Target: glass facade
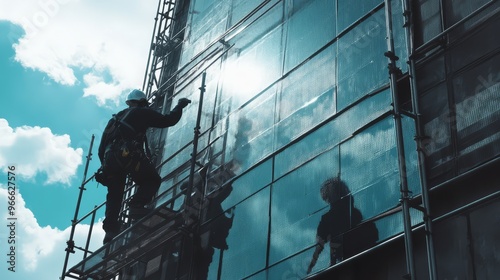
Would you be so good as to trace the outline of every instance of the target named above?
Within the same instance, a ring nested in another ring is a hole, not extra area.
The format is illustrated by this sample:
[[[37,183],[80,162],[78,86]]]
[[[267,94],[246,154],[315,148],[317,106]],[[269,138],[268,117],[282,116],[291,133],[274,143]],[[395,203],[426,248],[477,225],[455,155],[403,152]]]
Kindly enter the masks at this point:
[[[348,245],[339,245],[337,257],[329,257],[328,245],[319,257],[312,271],[318,271],[402,233],[403,227],[397,215],[384,215],[400,205],[400,173],[405,172],[411,196],[419,196],[421,188],[414,120],[406,115],[402,116],[403,154],[399,154],[387,65],[387,16],[383,1],[316,0],[248,1],[227,0],[217,1],[190,1],[189,14],[180,62],[180,75],[171,99],[186,97],[192,100],[180,123],[166,133],[161,173],[164,178],[158,205],[171,199],[176,208],[182,207],[183,196],[172,199],[189,176],[193,131],[200,99],[201,73],[206,72],[206,92],[202,101],[198,161],[208,166],[210,172],[222,167],[229,167],[231,175],[220,184],[233,190],[220,204],[220,213],[204,221],[204,229],[216,227],[219,218],[231,216],[232,225],[226,233],[227,248],[216,250],[209,259],[208,273],[210,279],[278,279],[273,276],[306,277],[322,222],[334,207],[322,198],[321,185],[330,178],[339,178],[347,188],[342,199],[349,204],[345,217],[347,225],[329,237],[330,243],[367,238],[359,232],[372,233],[371,244],[363,247],[347,249]],[[498,47],[498,41],[488,36],[492,32],[487,28],[445,52],[435,53],[417,63],[417,84],[425,134],[429,137],[425,148],[430,178],[449,178],[499,153],[498,134],[490,134],[498,125],[498,102],[492,102],[486,108],[481,101],[498,99],[498,84],[494,74],[499,63],[498,54],[473,67],[465,67]],[[421,22],[416,27],[416,43],[423,45],[486,2],[462,1],[458,5],[436,1],[411,1]],[[395,53],[399,59],[396,63],[401,75],[409,74],[408,54],[403,1],[391,1]],[[487,42],[480,52],[469,52],[475,39]],[[412,213],[412,223],[417,225],[422,218],[422,213]],[[448,34],[450,40],[458,40],[456,31]],[[404,160],[405,171],[400,170],[397,160]],[[472,19],[463,28],[472,28],[475,23]],[[210,190],[204,190],[207,201]],[[482,148],[488,153],[477,153]]]
[[[426,189],[438,194],[444,184],[498,158],[500,154],[500,42],[496,29],[500,24],[500,1],[474,0],[447,1],[437,0],[392,1],[372,0],[270,0],[266,1],[220,0],[190,0],[177,3],[185,8],[186,26],[182,26],[184,37],[178,53],[179,59],[168,89],[157,89],[163,95],[152,105],[165,110],[179,98],[190,98],[192,102],[184,111],[181,121],[172,128],[152,131],[150,139],[159,152],[156,159],[163,180],[155,205],[181,211],[186,203],[186,185],[192,178],[194,185],[190,197],[198,214],[200,236],[194,244],[193,257],[198,279],[301,279],[335,266],[350,268],[348,259],[375,247],[382,247],[403,235],[402,184],[406,184],[408,194],[420,206]],[[464,244],[469,235],[476,246],[480,246],[479,230],[488,226],[478,215],[490,207],[463,218],[442,222],[437,231],[437,239],[468,225],[468,229],[450,239]],[[473,256],[462,250],[455,255],[479,267],[487,265],[477,260],[491,255],[481,247]],[[385,274],[363,278],[362,269],[339,279],[388,279],[399,270],[387,265]],[[410,226],[422,228],[425,215],[417,207],[410,209]],[[440,279],[457,279],[451,271],[457,267],[458,259],[454,264],[437,262],[441,269]],[[447,207],[458,208],[468,200],[460,198],[460,203],[438,197],[437,214]],[[158,273],[166,274],[173,254],[171,249],[163,255]],[[388,28],[394,40],[395,69],[388,66],[391,50],[388,44]],[[454,244],[443,242],[437,250],[448,248]],[[402,256],[392,258],[393,263],[401,263]],[[467,267],[461,267],[468,276],[473,277]],[[450,257],[440,251],[437,255],[445,259]],[[478,228],[471,229],[469,224],[478,224]],[[489,232],[485,238],[494,239]],[[193,151],[197,164],[193,165]]]
[[[443,10],[439,9],[439,1],[417,1],[417,10],[423,18],[430,18],[417,25],[417,36],[424,45],[432,36],[427,34],[440,34],[444,28],[456,27],[444,35],[442,40],[448,41],[449,47],[436,52],[428,53],[417,62],[417,85],[419,93],[426,139],[424,150],[426,154],[430,180],[434,185],[452,178],[496,157],[500,152],[498,144],[500,140],[498,132],[500,128],[499,94],[500,76],[498,48],[500,40],[494,36],[494,29],[499,23],[498,17],[490,17],[500,4],[496,1],[457,1],[454,5],[444,0]],[[480,21],[488,17],[488,24],[478,28]],[[479,14],[469,19],[465,17],[473,12]],[[487,9],[479,9],[485,5]],[[436,22],[443,22],[439,26]],[[470,32],[467,36],[462,36]]]
[[[194,76],[188,85],[181,76],[172,98],[189,97],[193,102],[186,110],[180,123],[166,132],[162,170],[163,181],[159,204],[169,200],[180,190],[179,186],[189,175],[192,136],[200,99],[201,73],[206,72],[206,90],[202,103],[198,161],[210,167],[209,173],[221,166],[229,166],[232,175],[225,181],[233,190],[221,203],[221,211],[214,217],[205,220],[204,229],[215,227],[220,217],[232,216],[232,224],[227,233],[227,248],[211,255],[208,273],[211,279],[263,278],[285,273],[304,277],[314,251],[320,224],[329,223],[327,213],[332,206],[321,196],[321,187],[328,179],[339,178],[347,188],[341,200],[349,205],[343,217],[347,224],[329,238],[349,241],[361,237],[360,231],[372,232],[372,246],[402,232],[402,225],[394,226],[394,222],[373,222],[372,218],[398,206],[400,197],[398,159],[394,118],[390,117],[392,100],[387,68],[386,17],[383,1],[343,1],[329,0],[307,1],[290,0],[282,1],[241,1],[226,0],[222,1],[191,1],[185,42],[182,46],[180,65],[182,74]],[[409,187],[416,196],[420,191],[417,166],[410,161],[416,159],[416,150],[413,138],[415,131],[412,118],[403,118],[408,166]],[[395,29],[397,55],[405,60],[407,55],[404,29],[400,23]],[[318,271],[349,256],[346,252],[331,260],[327,248],[315,264],[314,271]],[[402,23],[402,3],[395,1],[392,5],[398,16],[393,16],[395,22]],[[359,253],[363,248],[352,247],[349,255]],[[181,207],[183,199],[181,195],[173,205]],[[195,63],[201,67],[189,69]],[[221,53],[215,60],[213,53]]]

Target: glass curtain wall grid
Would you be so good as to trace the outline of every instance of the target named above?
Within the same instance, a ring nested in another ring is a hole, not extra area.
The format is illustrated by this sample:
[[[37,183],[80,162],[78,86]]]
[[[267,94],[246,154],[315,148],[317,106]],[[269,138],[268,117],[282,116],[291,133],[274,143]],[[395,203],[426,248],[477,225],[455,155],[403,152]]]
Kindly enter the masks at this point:
[[[315,228],[328,205],[320,200],[319,187],[326,179],[340,176],[350,188],[349,199],[359,215],[350,221],[353,236],[362,232],[363,222],[397,207],[399,202],[398,172],[394,124],[390,116],[392,111],[387,66],[385,32],[385,14],[382,1],[364,2],[355,8],[346,1],[267,1],[263,4],[256,1],[245,1],[251,16],[241,21],[241,7],[237,1],[192,2],[191,14],[186,31],[189,35],[183,47],[180,62],[182,76],[192,74],[197,82],[187,83],[180,80],[175,96],[191,98],[196,103],[200,72],[207,72],[206,92],[201,130],[199,160],[215,168],[229,164],[234,177],[225,184],[234,190],[222,205],[238,197],[242,199],[222,210],[232,212],[232,226],[227,239],[229,250],[220,250],[218,260],[212,258],[210,273],[222,278],[244,278],[270,267],[285,267],[312,253],[315,237]],[[168,137],[177,141],[166,145],[161,173],[164,178],[160,203],[167,201],[181,191],[182,182],[187,180],[192,125],[197,112],[187,110],[183,123],[168,133]],[[375,231],[375,241],[382,241],[402,232],[401,224],[396,223],[398,214],[394,214],[395,220],[389,215],[376,223],[393,226]],[[258,177],[268,177],[272,180],[262,186],[235,188],[243,177],[254,174],[256,170],[262,170]],[[302,211],[287,213],[294,203],[279,203],[290,201],[296,192],[302,188],[311,200]],[[200,58],[222,40],[227,49],[214,63],[200,62],[190,58]],[[410,189],[417,195],[420,190],[417,165],[409,165]],[[416,150],[410,138],[414,132],[411,119],[405,118],[406,136],[404,140],[410,154]],[[401,27],[397,32],[396,48],[403,59],[407,56],[404,31]],[[289,248],[281,245],[290,232],[311,232],[291,244]],[[249,259],[248,268],[231,269],[230,261],[241,255]],[[237,241],[240,230],[256,240],[250,244],[263,244],[249,247]],[[240,223],[249,219],[259,223],[251,227]],[[384,201],[377,202],[379,192],[392,194],[384,197]],[[179,196],[173,207],[182,207],[183,196]],[[361,168],[367,168],[366,176],[360,177],[356,172]],[[194,63],[204,66],[190,70],[185,66]],[[322,264],[317,263],[316,271],[329,265],[324,259]],[[259,212],[246,208],[250,205],[260,205]],[[403,18],[394,16],[394,20],[402,26]],[[395,3],[394,7],[402,13],[401,4]],[[205,227],[209,228],[214,219],[205,222]],[[308,178],[310,172],[319,173],[314,177]],[[233,24],[241,25],[236,32]],[[404,71],[408,69],[398,61]],[[282,191],[292,197],[280,195]],[[418,223],[418,213],[413,224]]]
[[[182,233],[157,243],[163,245],[130,261],[114,273],[120,279],[175,279],[169,271],[193,279],[256,279],[311,278],[354,259],[368,250],[383,246],[407,232],[401,215],[406,211],[408,226],[414,228],[424,226],[423,219],[428,216],[427,191],[449,179],[499,157],[499,137],[498,82],[500,45],[495,32],[499,19],[499,1],[469,0],[454,2],[435,0],[397,1],[301,0],[193,0],[179,1],[169,10],[169,1],[160,1],[159,10],[170,11],[156,23],[148,71],[145,78],[146,90],[154,108],[166,113],[174,100],[185,97],[193,101],[177,125],[168,129],[150,131],[150,144],[156,152],[155,162],[162,177],[162,184],[154,203],[158,211],[180,211],[179,223],[196,224],[185,234],[195,239],[184,238]],[[401,200],[402,180],[408,200],[422,201],[418,208],[403,209]],[[432,257],[432,241],[428,242],[430,279],[436,279]],[[197,150],[193,153],[193,128],[199,118]],[[326,236],[323,252],[318,253],[317,241]],[[163,43],[173,43],[169,53],[158,47]],[[335,192],[323,183],[337,181]],[[186,190],[193,204],[186,208]],[[393,40],[391,47],[386,40],[390,32]],[[324,224],[339,224],[335,231]],[[331,200],[334,193],[339,199],[335,205]],[[406,270],[413,280],[412,267]]]
[[[500,6],[499,1],[464,1],[456,5],[446,4],[439,8],[439,1],[430,1],[426,5],[416,2],[418,16],[422,19],[416,29],[417,57],[415,64],[417,78],[416,86],[419,93],[419,102],[422,108],[424,134],[428,137],[423,144],[427,160],[428,176],[432,185],[436,185],[467,171],[499,155],[499,134],[498,85],[500,77],[497,65],[498,57],[499,39],[494,36],[494,26],[498,24],[498,10]]]

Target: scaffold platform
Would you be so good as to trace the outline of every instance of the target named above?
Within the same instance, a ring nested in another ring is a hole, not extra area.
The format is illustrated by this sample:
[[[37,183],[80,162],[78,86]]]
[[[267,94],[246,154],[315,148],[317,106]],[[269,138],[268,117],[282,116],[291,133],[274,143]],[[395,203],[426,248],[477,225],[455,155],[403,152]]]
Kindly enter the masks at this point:
[[[182,212],[174,211],[164,206],[160,206],[151,213],[120,233],[119,235],[66,272],[65,276],[76,279],[111,279],[124,267],[136,261],[148,252],[164,244],[173,238],[183,235],[186,236],[191,236],[190,231],[185,225]]]

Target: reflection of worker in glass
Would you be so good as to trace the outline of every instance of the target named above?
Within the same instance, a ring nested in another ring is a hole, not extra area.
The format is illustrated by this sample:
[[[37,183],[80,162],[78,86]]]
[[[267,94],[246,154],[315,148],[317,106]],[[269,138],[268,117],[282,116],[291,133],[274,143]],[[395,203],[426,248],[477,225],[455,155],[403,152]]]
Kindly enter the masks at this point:
[[[195,181],[193,186],[192,199],[194,203],[191,207],[192,213],[188,215],[198,215],[193,212],[199,212],[202,226],[197,246],[197,275],[196,279],[208,279],[209,269],[213,259],[213,256],[217,249],[222,251],[229,249],[226,240],[232,225],[234,216],[233,209],[224,212],[222,205],[223,201],[228,198],[234,188],[229,184],[225,183],[236,174],[232,173],[233,163],[231,162],[208,174],[208,166],[201,168]],[[188,188],[185,183],[180,189]],[[191,219],[187,217],[184,219]]]
[[[356,236],[356,238],[344,238],[343,234],[351,228],[351,226],[360,224],[362,219],[361,212],[353,206],[354,202],[349,190],[343,181],[336,177],[326,180],[322,185],[320,191],[322,199],[330,204],[330,210],[322,216],[317,229],[317,241],[315,250],[311,261],[308,268],[307,273],[311,272],[321,252],[323,251],[325,244],[329,242],[330,248],[330,265],[333,265],[345,258],[349,257],[367,248],[369,244],[373,244],[378,238],[378,233],[374,223],[367,223],[362,229],[367,231],[361,236]]]
[[[224,200],[229,196],[233,189],[231,185],[226,185],[217,192],[213,194],[208,198],[209,202],[206,211],[206,220],[214,220],[209,223],[208,229],[206,230],[201,238],[200,251],[199,275],[199,279],[209,279],[208,275],[210,264],[212,263],[214,254],[217,249],[222,251],[228,249],[228,245],[226,241],[233,223],[234,214],[233,209],[228,211],[224,211],[221,205]]]

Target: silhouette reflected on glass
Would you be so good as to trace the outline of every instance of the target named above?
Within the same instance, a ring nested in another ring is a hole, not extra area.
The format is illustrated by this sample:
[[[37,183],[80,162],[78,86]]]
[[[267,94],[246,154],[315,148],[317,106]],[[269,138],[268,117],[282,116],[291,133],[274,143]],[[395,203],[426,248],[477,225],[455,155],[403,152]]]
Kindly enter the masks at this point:
[[[340,262],[374,245],[378,239],[378,230],[373,222],[366,222],[358,228],[351,230],[354,226],[360,225],[362,218],[360,210],[354,207],[354,200],[346,184],[337,177],[325,180],[320,189],[321,198],[330,205],[329,211],[322,216],[319,224],[317,230],[315,250],[307,270],[308,275],[312,271],[318,259],[326,244],[328,243],[330,248],[330,266]]]
[[[233,164],[227,164],[208,174],[207,173],[208,168],[204,167],[197,173],[197,177],[194,183],[192,196],[194,204],[188,212],[192,215],[199,210],[201,222],[200,234],[197,238],[195,259],[198,268],[197,279],[208,279],[208,274],[216,249],[223,251],[229,249],[226,240],[233,223],[234,214],[232,209],[224,211],[222,205],[223,201],[228,198],[233,189],[232,184],[224,184],[235,175],[231,170]],[[182,189],[188,185],[184,184],[181,188]],[[190,219],[189,216],[184,218]]]

